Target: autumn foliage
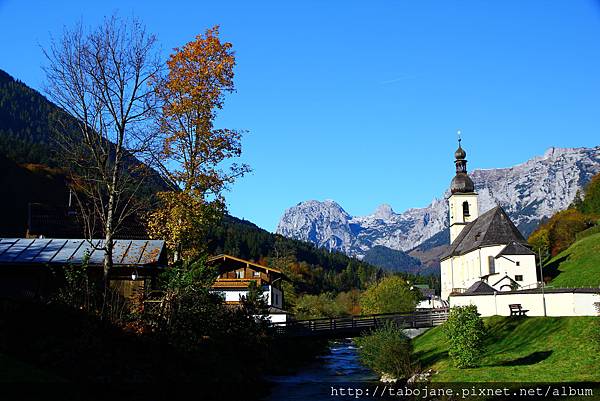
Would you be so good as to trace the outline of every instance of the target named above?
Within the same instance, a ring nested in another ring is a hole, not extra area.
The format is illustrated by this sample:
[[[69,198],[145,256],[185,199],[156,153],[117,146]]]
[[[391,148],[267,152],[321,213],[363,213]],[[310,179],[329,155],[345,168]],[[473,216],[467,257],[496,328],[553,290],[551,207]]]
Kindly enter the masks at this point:
[[[595,224],[600,211],[600,174],[592,178],[591,182],[585,187],[585,195],[583,199],[577,199],[573,206],[566,210],[555,213],[547,222],[536,229],[530,236],[528,241],[535,251],[540,253],[543,257],[554,256],[566,249],[576,241],[577,234],[589,228]]]
[[[153,236],[165,238],[169,246],[177,255],[178,251],[193,253],[182,248],[197,245],[192,242],[191,237],[201,237],[203,230],[216,214],[225,210],[222,192],[225,187],[250,170],[246,164],[239,165],[230,161],[241,155],[241,131],[213,127],[217,111],[222,108],[226,94],[234,91],[234,74],[235,58],[231,43],[219,40],[219,27],[215,26],[182,47],[176,48],[167,62],[168,74],[155,83],[156,92],[163,105],[158,121],[161,138],[161,144],[156,156],[160,171],[174,191],[160,194],[160,206],[149,218],[149,230]],[[227,160],[227,169],[221,166]]]

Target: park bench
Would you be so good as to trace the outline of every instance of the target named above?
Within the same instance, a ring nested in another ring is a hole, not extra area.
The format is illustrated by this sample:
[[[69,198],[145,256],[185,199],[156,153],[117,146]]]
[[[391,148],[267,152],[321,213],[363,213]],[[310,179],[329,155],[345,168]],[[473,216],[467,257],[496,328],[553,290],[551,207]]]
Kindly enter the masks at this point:
[[[522,309],[522,305],[520,304],[511,304],[509,305],[510,311],[510,316],[526,316],[526,312],[530,311],[528,310]]]

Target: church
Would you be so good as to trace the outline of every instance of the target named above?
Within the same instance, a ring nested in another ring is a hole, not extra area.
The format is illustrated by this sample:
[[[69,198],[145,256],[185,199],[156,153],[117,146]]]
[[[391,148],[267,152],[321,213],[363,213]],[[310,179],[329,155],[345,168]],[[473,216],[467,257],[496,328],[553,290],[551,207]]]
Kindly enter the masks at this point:
[[[538,283],[535,253],[529,248],[525,239],[500,205],[480,215],[478,205],[478,195],[473,182],[467,173],[466,152],[462,149],[459,138],[459,146],[455,153],[456,174],[451,183],[451,194],[449,199],[450,246],[441,258],[441,298],[446,301],[451,294],[461,294],[498,291],[502,292],[537,287]]]

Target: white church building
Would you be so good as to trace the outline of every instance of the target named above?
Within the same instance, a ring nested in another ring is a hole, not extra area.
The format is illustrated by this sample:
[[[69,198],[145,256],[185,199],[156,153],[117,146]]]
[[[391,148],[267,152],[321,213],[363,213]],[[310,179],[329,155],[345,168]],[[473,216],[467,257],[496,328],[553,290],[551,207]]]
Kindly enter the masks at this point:
[[[474,184],[467,172],[466,152],[462,148],[459,141],[459,146],[455,153],[456,174],[451,183],[451,194],[449,198],[450,246],[441,258],[441,298],[446,301],[451,294],[460,294],[472,292],[485,288],[486,292],[494,290],[500,292],[538,287],[538,282],[535,253],[529,248],[525,239],[502,208],[498,206],[480,215],[478,207],[478,195],[475,191]]]
[[[441,299],[448,302],[451,307],[470,305],[476,305],[481,316],[503,315],[507,316],[511,315],[515,307],[521,308],[529,316],[596,316],[600,311],[600,288],[561,288],[547,287],[538,280],[535,254],[528,246],[525,239],[502,208],[498,206],[480,215],[478,208],[478,198],[473,182],[467,173],[466,153],[462,148],[459,141],[459,146],[455,153],[456,174],[451,183],[451,194],[449,198],[450,245],[441,258]]]

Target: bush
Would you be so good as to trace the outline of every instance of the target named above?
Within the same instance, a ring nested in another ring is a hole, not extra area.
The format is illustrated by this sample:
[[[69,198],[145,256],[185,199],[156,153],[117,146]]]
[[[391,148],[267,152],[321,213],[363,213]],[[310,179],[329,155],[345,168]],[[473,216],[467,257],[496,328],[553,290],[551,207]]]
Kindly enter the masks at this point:
[[[455,366],[461,368],[476,367],[481,356],[484,350],[483,342],[486,332],[483,320],[477,312],[477,307],[473,305],[458,307],[452,308],[448,319],[444,324],[444,331],[450,344],[449,349],[449,355]]]
[[[354,340],[359,347],[359,356],[362,363],[380,374],[388,374],[398,379],[410,377],[413,371],[412,354],[412,345],[410,339],[392,322],[386,322],[386,324],[367,335]]]
[[[411,312],[417,305],[418,297],[415,291],[411,290],[410,285],[403,278],[396,276],[389,276],[368,287],[366,291],[361,295],[360,304],[362,312],[366,314],[374,314],[404,312]]]

